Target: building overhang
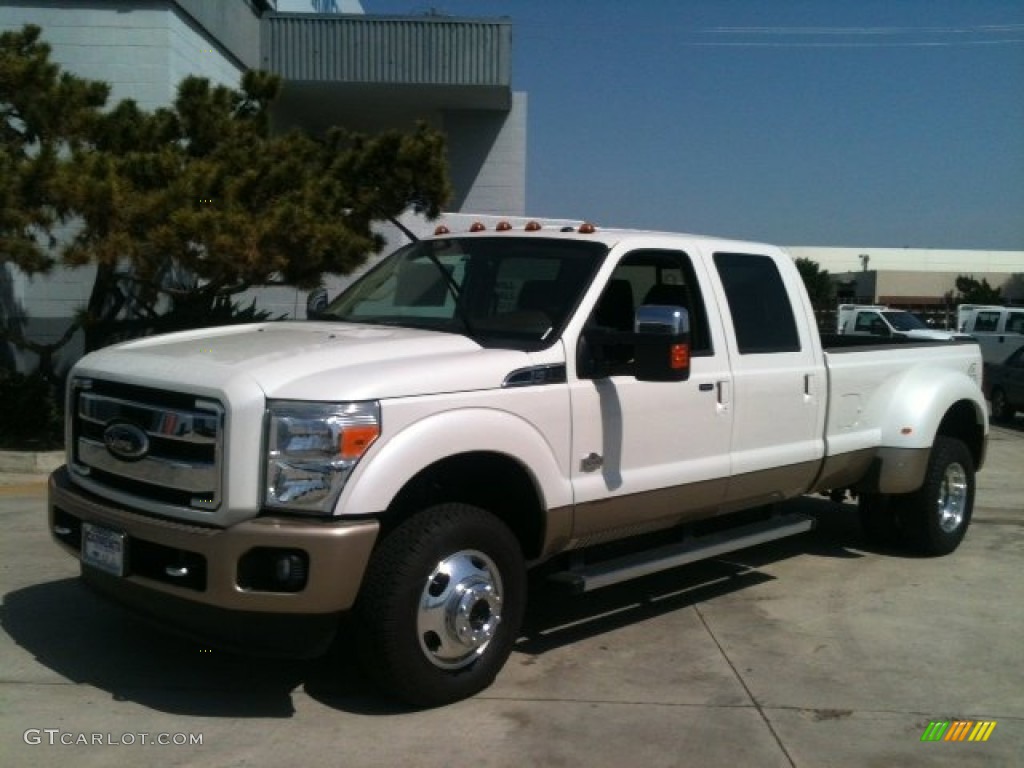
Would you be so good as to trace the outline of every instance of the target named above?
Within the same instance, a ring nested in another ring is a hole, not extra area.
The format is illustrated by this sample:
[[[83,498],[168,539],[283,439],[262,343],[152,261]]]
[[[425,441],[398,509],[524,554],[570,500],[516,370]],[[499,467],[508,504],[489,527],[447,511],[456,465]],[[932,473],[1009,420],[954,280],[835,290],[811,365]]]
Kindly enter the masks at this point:
[[[433,16],[407,17],[359,15],[266,13],[262,21],[262,67],[281,76],[284,82],[276,111],[281,121],[314,129],[337,123],[342,116],[346,125],[362,125],[434,115],[445,110],[467,109],[509,111],[512,104],[510,72],[511,46],[511,22],[506,19],[460,19]]]

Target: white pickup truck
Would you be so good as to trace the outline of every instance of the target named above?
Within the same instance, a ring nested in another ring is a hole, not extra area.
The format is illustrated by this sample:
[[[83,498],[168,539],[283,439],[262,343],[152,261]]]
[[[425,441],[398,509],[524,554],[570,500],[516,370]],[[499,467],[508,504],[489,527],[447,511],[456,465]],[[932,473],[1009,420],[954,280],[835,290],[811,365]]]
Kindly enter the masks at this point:
[[[886,306],[868,305],[840,304],[837,313],[837,330],[838,334],[897,338],[947,340],[966,336],[958,332],[930,328],[914,314],[904,310],[893,309]]]
[[[510,654],[525,611],[527,569],[536,568],[561,585],[587,590],[809,529],[814,521],[773,504],[810,492],[857,495],[868,540],[936,555],[954,551],[968,527],[988,433],[978,346],[972,342],[917,342],[835,337],[824,347],[793,259],[773,246],[684,235],[502,223],[459,235],[443,231],[397,250],[317,313],[317,319],[188,332],[127,342],[86,356],[72,369],[67,396],[67,463],[49,479],[49,518],[54,540],[81,561],[82,577],[99,592],[178,632],[228,647],[279,654],[322,653],[342,625],[355,634],[362,663],[385,690],[418,705],[438,705],[472,695],[489,685]]]

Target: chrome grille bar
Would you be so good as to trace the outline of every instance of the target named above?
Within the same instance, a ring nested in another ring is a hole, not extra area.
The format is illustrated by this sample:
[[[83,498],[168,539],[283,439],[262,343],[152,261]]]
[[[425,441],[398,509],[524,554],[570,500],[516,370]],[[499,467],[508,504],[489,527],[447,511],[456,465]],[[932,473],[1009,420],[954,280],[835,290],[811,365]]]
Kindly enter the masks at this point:
[[[212,413],[199,413],[158,407],[90,393],[82,393],[79,397],[78,415],[80,419],[98,425],[106,425],[113,421],[124,420],[133,422],[151,436],[176,441],[214,445],[217,438],[218,416]]]
[[[102,442],[80,437],[77,444],[79,460],[88,466],[114,475],[171,489],[193,493],[212,495],[217,485],[217,470],[213,463],[189,463],[150,456],[138,461],[129,463],[115,458],[107,450]]]
[[[174,516],[176,510],[215,511],[221,504],[223,477],[224,409],[218,402],[175,393],[96,380],[75,380],[72,392],[73,424],[71,468],[84,486],[111,499],[159,514]],[[137,456],[117,451],[117,430],[126,427],[139,435]]]

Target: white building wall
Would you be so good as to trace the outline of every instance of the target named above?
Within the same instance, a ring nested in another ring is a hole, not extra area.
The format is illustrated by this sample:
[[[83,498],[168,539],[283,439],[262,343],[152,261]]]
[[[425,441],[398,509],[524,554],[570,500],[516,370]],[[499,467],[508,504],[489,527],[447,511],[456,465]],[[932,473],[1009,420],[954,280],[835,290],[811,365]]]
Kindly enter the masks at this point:
[[[0,8],[0,30],[17,30],[30,23],[43,28],[42,39],[52,47],[52,59],[67,70],[85,78],[104,81],[111,85],[110,106],[123,99],[133,99],[144,109],[150,110],[170,104],[181,79],[190,74],[206,77],[213,81],[237,87],[242,70],[224,51],[218,48],[170,2],[139,3],[134,1],[82,3],[82,7],[71,7],[61,0],[39,0],[29,5],[5,5]]]
[[[445,114],[443,128],[447,135],[452,178],[458,199],[452,201],[450,208],[455,211],[513,216],[525,214],[527,97],[526,93],[513,93],[512,109],[508,113],[479,110],[452,111]]]
[[[793,246],[786,249],[795,258],[809,258],[831,273],[860,271],[864,268],[861,256],[868,255],[867,269],[876,271],[943,272],[954,272],[959,274],[998,273],[1009,275],[1015,273],[1024,273],[1024,251],[953,250],[902,248],[847,247],[843,248],[829,247]]]

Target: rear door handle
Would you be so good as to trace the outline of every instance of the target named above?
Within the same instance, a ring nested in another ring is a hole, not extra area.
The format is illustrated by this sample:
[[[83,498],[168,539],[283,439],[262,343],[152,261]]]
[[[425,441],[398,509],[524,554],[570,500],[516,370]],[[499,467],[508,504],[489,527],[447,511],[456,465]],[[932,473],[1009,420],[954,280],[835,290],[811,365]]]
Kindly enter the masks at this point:
[[[731,387],[729,381],[720,381],[716,383],[718,396],[717,398],[719,406],[724,409],[728,407],[731,401]]]

